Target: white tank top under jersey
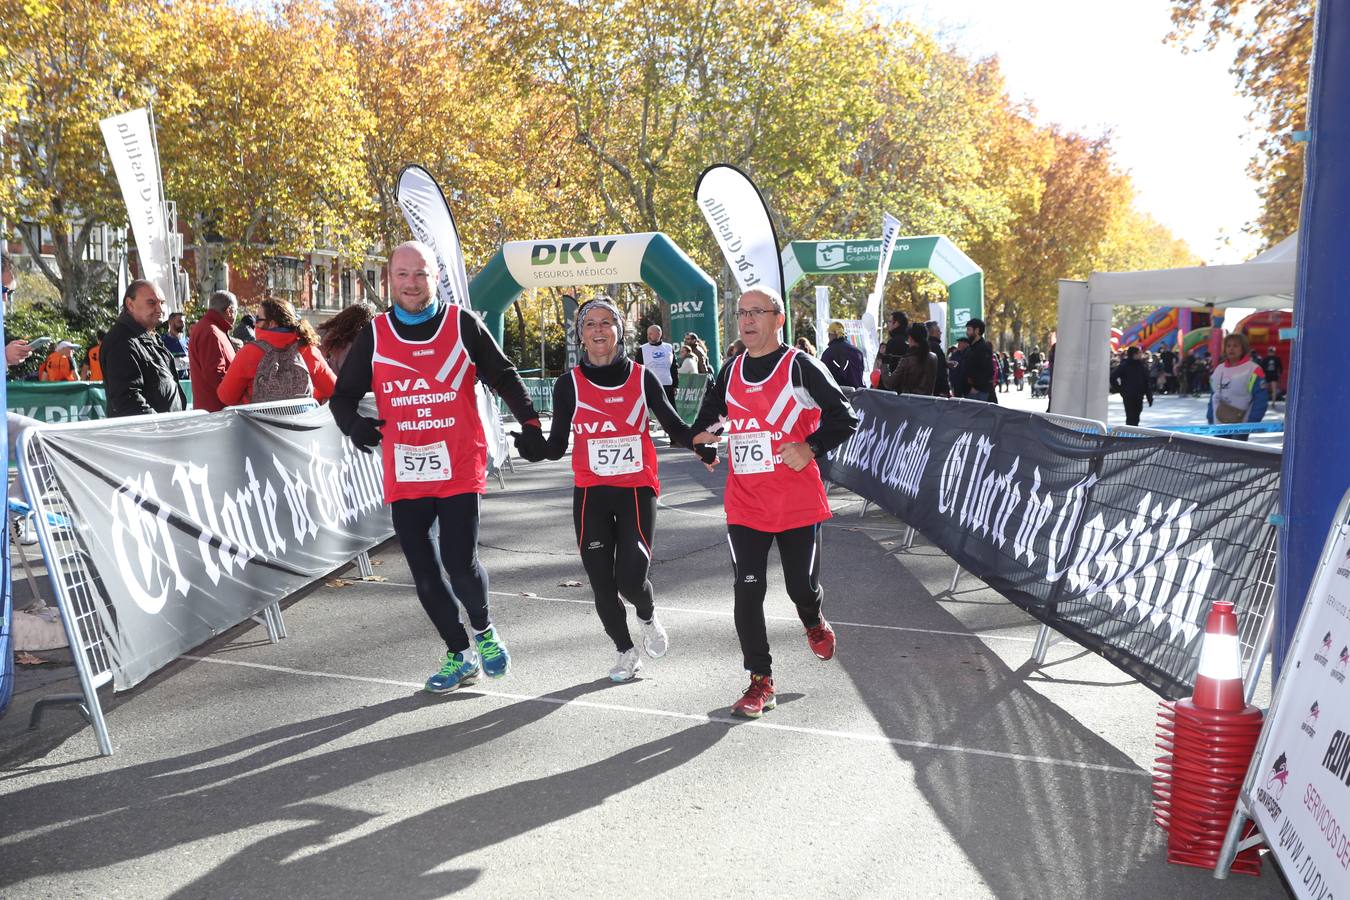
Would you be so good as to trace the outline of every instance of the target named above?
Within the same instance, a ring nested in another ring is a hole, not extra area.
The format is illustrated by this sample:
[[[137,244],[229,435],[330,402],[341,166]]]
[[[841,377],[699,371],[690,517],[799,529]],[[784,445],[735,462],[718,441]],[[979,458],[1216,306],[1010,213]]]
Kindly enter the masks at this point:
[[[675,348],[669,343],[653,344],[649,342],[641,345],[643,366],[654,374],[659,383],[665,386],[672,384],[671,370]]]

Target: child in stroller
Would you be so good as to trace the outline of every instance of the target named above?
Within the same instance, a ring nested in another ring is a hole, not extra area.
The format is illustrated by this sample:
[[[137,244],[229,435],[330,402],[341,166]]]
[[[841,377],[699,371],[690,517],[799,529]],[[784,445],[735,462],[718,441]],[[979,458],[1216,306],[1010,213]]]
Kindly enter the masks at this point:
[[[1048,396],[1050,385],[1050,371],[1048,367],[1038,366],[1033,371],[1031,394],[1032,399],[1039,399]]]

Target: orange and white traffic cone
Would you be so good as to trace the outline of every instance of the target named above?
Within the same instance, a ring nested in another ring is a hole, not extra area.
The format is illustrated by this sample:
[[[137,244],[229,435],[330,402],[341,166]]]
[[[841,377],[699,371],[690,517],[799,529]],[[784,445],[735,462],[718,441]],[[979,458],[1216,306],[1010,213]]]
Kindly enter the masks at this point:
[[[1206,631],[1202,643],[1197,675],[1192,702],[1199,708],[1240,713],[1246,706],[1242,678],[1240,649],[1237,619],[1230,601],[1215,601],[1207,618]]]
[[[1156,760],[1154,772],[1154,820],[1168,832],[1168,862],[1214,869],[1228,822],[1260,733],[1263,716],[1258,708],[1245,704],[1237,620],[1230,602],[1216,600],[1209,614],[1202,643],[1193,699],[1160,704],[1158,746],[1165,753]],[[1259,874],[1260,859],[1255,847],[1239,854],[1232,871]]]

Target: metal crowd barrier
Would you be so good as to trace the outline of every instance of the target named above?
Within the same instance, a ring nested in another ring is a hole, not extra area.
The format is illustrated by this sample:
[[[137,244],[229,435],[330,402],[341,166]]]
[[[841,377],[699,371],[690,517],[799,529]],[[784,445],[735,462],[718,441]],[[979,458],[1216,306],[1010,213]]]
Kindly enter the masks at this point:
[[[44,444],[46,434],[108,427],[107,419],[40,425],[26,429],[17,440],[20,479],[35,513],[33,518],[55,601],[61,616],[81,688],[79,694],[57,694],[38,699],[33,705],[29,728],[37,728],[46,709],[56,705],[75,705],[93,728],[101,755],[112,755],[113,749],[97,690],[114,680],[103,617],[106,613],[95,589],[89,554],[78,533],[76,519],[54,475]],[[158,415],[156,421],[173,421],[206,415],[205,411],[189,411]]]
[[[67,636],[81,689],[80,693],[52,695],[38,699],[33,706],[29,727],[37,728],[46,710],[55,705],[75,705],[94,730],[101,755],[110,756],[114,751],[97,691],[114,680],[104,619],[109,614],[98,597],[88,551],[80,537],[75,515],[56,480],[44,446],[48,435],[110,427],[109,419],[96,419],[91,421],[37,425],[22,432],[17,443],[19,477],[35,513],[33,518],[55,601]],[[308,412],[319,406],[312,398],[234,407],[241,411],[272,416],[293,416]],[[252,619],[264,626],[272,644],[288,637],[279,599]],[[155,424],[209,415],[203,410],[154,415]],[[367,552],[363,552],[354,559],[364,576],[374,573]]]
[[[1248,703],[1254,695],[1269,647],[1274,621],[1272,612],[1276,582],[1277,530],[1272,520],[1254,553],[1247,578],[1254,581],[1253,602],[1238,628],[1244,674],[1244,693]],[[1085,434],[1175,440],[1199,441],[1232,448],[1231,440],[1206,434],[1121,425],[1109,427],[1099,420],[1029,410],[1030,414],[1059,426]],[[1032,659],[1039,666],[1045,665],[1049,648],[1070,639],[1042,623],[1033,648]],[[1280,423],[1252,423],[1248,425],[1224,426],[1246,433],[1283,430]],[[911,549],[917,533],[913,526],[908,526],[901,550]],[[955,591],[964,569],[957,563],[948,592]],[[1279,448],[1250,444],[1247,448],[1278,455],[1282,452]],[[952,403],[984,403],[967,399],[943,398]],[[865,497],[861,517],[866,515],[871,503]]]

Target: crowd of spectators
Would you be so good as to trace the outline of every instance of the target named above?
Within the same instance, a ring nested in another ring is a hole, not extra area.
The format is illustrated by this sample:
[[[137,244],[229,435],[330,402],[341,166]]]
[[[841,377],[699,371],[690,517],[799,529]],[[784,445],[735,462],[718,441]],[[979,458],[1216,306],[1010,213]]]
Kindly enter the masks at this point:
[[[311,397],[323,402],[330,395],[348,348],[377,312],[371,304],[359,301],[325,322],[316,331],[287,301],[271,298],[260,299],[252,311],[239,316],[239,300],[229,290],[212,293],[205,312],[190,326],[182,312],[167,312],[162,290],[150,280],[136,280],[127,286],[116,321],[83,349],[70,339],[14,338],[6,342],[6,367],[16,367],[38,354],[37,380],[44,382],[90,381],[103,383],[109,417],[172,412],[189,407],[211,411],[260,399],[276,400]],[[6,302],[15,291],[13,272],[5,256],[4,265]]]

